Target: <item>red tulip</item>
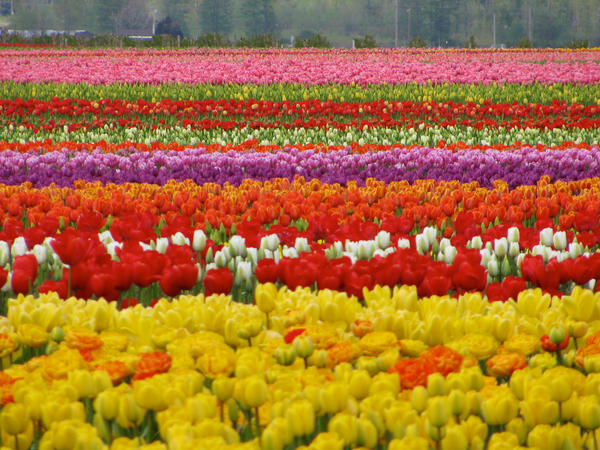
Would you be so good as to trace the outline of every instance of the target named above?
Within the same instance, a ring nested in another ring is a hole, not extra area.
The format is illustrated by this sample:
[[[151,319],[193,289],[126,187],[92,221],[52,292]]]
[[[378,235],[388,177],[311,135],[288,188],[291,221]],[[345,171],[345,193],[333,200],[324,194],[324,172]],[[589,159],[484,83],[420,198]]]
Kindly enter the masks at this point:
[[[261,283],[276,282],[278,278],[279,274],[279,267],[272,258],[266,258],[258,261],[255,271],[256,279]]]
[[[220,268],[208,270],[204,279],[205,293],[206,297],[213,294],[230,294],[233,284],[233,273],[227,268]]]
[[[193,288],[197,281],[198,275],[198,267],[194,264],[189,263],[187,264],[180,264],[172,266],[166,268],[162,275],[160,282],[161,288],[166,295],[173,297],[179,294],[183,290],[188,290]]]

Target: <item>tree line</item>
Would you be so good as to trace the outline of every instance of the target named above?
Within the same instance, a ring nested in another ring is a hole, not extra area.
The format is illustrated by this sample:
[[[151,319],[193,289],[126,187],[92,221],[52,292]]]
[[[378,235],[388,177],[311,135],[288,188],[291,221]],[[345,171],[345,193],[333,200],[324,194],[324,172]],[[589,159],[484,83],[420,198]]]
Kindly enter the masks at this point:
[[[316,35],[333,46],[350,47],[353,41],[368,36],[371,42],[383,47],[404,46],[460,47],[527,46],[546,47],[600,45],[600,0],[595,0],[0,0],[0,22],[8,23],[10,28],[24,30],[57,30],[69,32],[81,29],[93,34],[148,35],[166,32],[190,39],[216,33],[223,42],[237,42],[259,35],[270,35],[280,42],[305,41]]]

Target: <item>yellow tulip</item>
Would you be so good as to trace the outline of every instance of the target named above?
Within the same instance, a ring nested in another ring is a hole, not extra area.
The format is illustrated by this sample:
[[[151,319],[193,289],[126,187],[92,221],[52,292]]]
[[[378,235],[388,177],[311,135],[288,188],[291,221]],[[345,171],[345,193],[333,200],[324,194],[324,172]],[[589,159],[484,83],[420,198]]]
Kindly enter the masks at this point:
[[[30,422],[29,408],[20,403],[10,403],[2,408],[0,415],[0,423],[3,431],[11,435],[16,435],[24,432],[27,428]]]

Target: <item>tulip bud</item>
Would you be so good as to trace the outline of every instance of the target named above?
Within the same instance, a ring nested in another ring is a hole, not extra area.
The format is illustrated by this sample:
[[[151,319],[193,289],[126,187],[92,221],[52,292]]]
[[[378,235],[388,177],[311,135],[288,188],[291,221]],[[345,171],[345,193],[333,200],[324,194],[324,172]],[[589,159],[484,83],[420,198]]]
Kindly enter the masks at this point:
[[[294,349],[290,344],[285,346],[281,346],[275,349],[274,355],[276,362],[281,365],[287,366],[293,364],[296,358],[296,353]]]
[[[294,247],[298,253],[306,252],[310,252],[311,251],[307,238],[303,237],[297,237],[295,241],[295,243]]]
[[[164,397],[164,393],[159,390],[158,386],[148,379],[148,381],[135,383],[134,388],[134,397],[136,404],[145,409],[157,411],[165,409],[167,405]]]
[[[361,417],[357,421],[357,439],[356,441],[357,445],[362,445],[368,448],[373,448],[376,446],[378,438],[378,433],[376,428],[372,422],[366,418]]]
[[[96,391],[93,379],[90,371],[84,370],[76,370],[68,373],[68,379],[70,384],[76,388],[78,394],[78,398],[92,398],[96,396]]]
[[[429,243],[427,240],[426,236],[422,235],[423,234],[419,234],[415,236],[415,239],[417,250],[421,255],[426,255],[429,251]]]
[[[441,397],[435,397],[429,401],[429,404],[427,408],[427,417],[432,425],[438,428],[444,426],[448,422],[449,418],[449,410],[445,398]]]
[[[498,258],[502,258],[507,254],[508,250],[508,241],[505,237],[500,239],[495,239],[494,242],[494,252]]]
[[[155,249],[158,253],[165,254],[166,254],[169,244],[169,239],[167,238],[157,238],[156,241],[155,245]],[[184,245],[182,244],[175,244],[174,236],[172,236],[173,243],[176,245]]]
[[[560,251],[566,249],[567,245],[567,241],[566,232],[564,231],[558,231],[554,233],[553,239],[553,243],[555,248]]]
[[[448,402],[451,415],[458,416],[462,414],[466,407],[466,401],[467,403],[466,394],[461,390],[455,389],[450,392],[448,396]]]
[[[461,427],[456,426],[447,428],[445,437],[441,440],[441,450],[467,450],[469,447],[469,443],[465,434]]]
[[[24,236],[20,236],[15,238],[11,247],[11,254],[13,258],[17,256],[19,256],[23,255],[27,253],[28,249]]]
[[[509,260],[505,255],[504,257],[501,264],[500,271],[502,277],[506,277],[510,275],[512,271]]]
[[[353,447],[357,440],[358,434],[357,419],[355,416],[345,413],[338,413],[328,422],[328,431],[335,433],[343,440],[345,446]]]
[[[211,387],[214,394],[220,402],[224,403],[232,397],[235,386],[235,379],[233,378],[223,377],[221,376],[214,379]]]
[[[349,387],[349,392],[355,399],[360,400],[364,398],[369,394],[369,390],[371,385],[371,378],[369,374],[366,370],[353,370],[350,378]]]
[[[297,355],[302,358],[307,358],[313,354],[314,350],[314,345],[310,337],[302,335],[295,338],[293,343],[293,347]]]
[[[554,378],[550,382],[552,398],[553,400],[561,403],[569,399],[573,391],[573,387],[571,381],[565,376],[561,377],[559,376]]]
[[[260,248],[264,250],[267,250],[274,251],[278,249],[280,244],[280,240],[277,234],[270,234],[272,235],[264,236],[262,237],[260,243]]]
[[[428,402],[429,397],[428,392],[423,386],[417,386],[412,390],[411,397],[411,403],[413,407],[419,414],[427,408]]]
[[[578,322],[569,322],[568,327],[568,333],[575,338],[580,338],[586,335],[586,334],[588,330],[588,325],[586,322],[580,321]]]
[[[118,413],[119,405],[119,393],[115,390],[107,390],[102,392],[98,395],[94,401],[94,408],[99,415],[104,419],[110,421],[115,419]]]
[[[571,258],[575,258],[583,254],[583,245],[577,242],[573,242],[569,244],[568,248],[569,254]]]
[[[518,243],[510,243],[509,247],[508,254],[511,258],[514,258],[519,255],[520,251],[520,247]]]
[[[507,238],[509,242],[514,243],[518,243],[520,239],[520,232],[518,227],[512,227],[507,230]]]
[[[579,410],[578,421],[582,427],[588,430],[594,430],[600,427],[600,406],[597,401],[595,396],[591,396],[587,397],[582,397],[579,406]]]
[[[233,398],[231,398],[226,402],[228,413],[229,418],[233,424],[236,424],[239,418],[239,412],[240,412],[238,404]]]
[[[275,300],[277,296],[277,287],[272,283],[266,283],[264,284],[258,284],[255,290],[255,297],[257,306],[263,313],[268,314],[272,312],[275,308]]]
[[[37,244],[33,247],[32,252],[36,258],[38,265],[41,265],[45,263],[47,259],[47,251],[46,247],[42,245]]]
[[[397,248],[400,249],[409,249],[410,247],[410,240],[409,240],[405,238],[400,238],[397,243]]]
[[[451,265],[456,257],[457,253],[457,251],[456,247],[452,246],[448,246],[444,252],[444,262],[449,265]]]
[[[391,243],[391,236],[389,232],[382,230],[380,231],[379,231],[375,238],[376,245],[382,250],[388,248]]]
[[[446,395],[447,390],[444,376],[439,373],[434,373],[429,375],[427,379],[427,390],[429,397],[442,396]]]
[[[476,249],[481,250],[483,247],[483,242],[481,236],[475,236],[471,239],[470,244],[471,242],[470,246],[472,249]]]
[[[10,249],[7,242],[5,241],[1,241],[0,239],[0,267],[4,266],[8,263],[10,255]]]
[[[0,413],[0,423],[3,431],[10,435],[17,435],[24,432],[27,428],[30,421],[29,410],[23,403],[10,403],[3,407]]]
[[[498,263],[496,259],[492,259],[488,262],[487,266],[488,272],[492,277],[496,277],[500,274]]]
[[[203,251],[206,246],[207,238],[207,237],[203,230],[199,229],[196,229],[193,234],[192,247],[194,251],[199,252]]]
[[[561,326],[556,326],[551,329],[549,335],[551,341],[556,345],[558,345],[562,343],[566,338],[566,333],[565,329]]]
[[[205,260],[206,264],[208,264],[213,263],[214,259],[212,246],[207,251],[205,256]]]
[[[261,378],[257,376],[249,378],[246,382],[244,392],[244,399],[250,408],[255,408],[260,406],[266,402],[268,398],[268,388],[266,382]]]
[[[237,266],[236,272],[235,273],[235,277],[238,283],[243,282],[249,280],[252,276],[252,268],[250,262],[246,261],[240,261]]]
[[[545,246],[548,247],[552,246],[553,243],[554,231],[552,228],[548,227],[540,231],[540,244]]]
[[[226,248],[230,248],[231,256],[235,257],[236,256],[240,256],[245,257],[246,251],[245,239],[238,235],[236,235],[231,237],[229,241],[229,246]]]
[[[319,349],[314,352],[313,353],[309,359],[309,363],[319,368],[324,368],[327,364],[327,351],[323,349]]]

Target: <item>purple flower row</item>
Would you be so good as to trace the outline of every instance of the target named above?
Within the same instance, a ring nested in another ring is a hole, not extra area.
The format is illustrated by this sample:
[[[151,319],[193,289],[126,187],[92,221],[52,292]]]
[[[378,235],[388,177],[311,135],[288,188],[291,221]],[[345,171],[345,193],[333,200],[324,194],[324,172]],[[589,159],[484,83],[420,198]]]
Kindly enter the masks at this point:
[[[600,150],[595,146],[590,149],[572,149],[541,152],[534,148],[524,148],[512,151],[474,150],[452,151],[444,149],[419,148],[413,149],[400,149],[362,154],[352,153],[349,149],[327,153],[319,153],[288,148],[269,153],[249,151],[245,152],[210,153],[203,149],[189,149],[180,152],[170,151],[141,152],[133,150],[116,153],[59,151],[46,153],[6,151],[0,153],[0,183],[15,185],[28,181],[37,188],[54,183],[58,186],[71,186],[75,180],[98,181],[105,183],[139,182],[163,185],[172,179],[179,181],[190,179],[199,184],[209,182],[238,184],[249,178],[262,181],[277,178],[293,179],[296,175],[311,179],[315,178],[327,183],[345,183],[352,179],[363,185],[368,177],[388,182],[402,180],[412,182],[418,179],[477,181],[480,185],[490,187],[497,178],[506,181],[511,188],[526,184],[535,184],[542,175],[549,175],[553,181],[560,180],[568,181],[600,176]]]

